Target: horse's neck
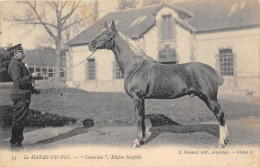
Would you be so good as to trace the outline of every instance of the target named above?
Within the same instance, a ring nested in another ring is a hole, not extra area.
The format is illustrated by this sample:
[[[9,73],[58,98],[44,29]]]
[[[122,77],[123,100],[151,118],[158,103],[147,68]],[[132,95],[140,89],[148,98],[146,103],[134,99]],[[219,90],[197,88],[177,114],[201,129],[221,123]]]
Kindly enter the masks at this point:
[[[115,44],[112,50],[113,51],[115,55],[119,65],[123,73],[131,68],[134,64],[143,62],[145,60],[152,60],[150,57],[146,56],[144,52],[142,50],[134,41],[120,33],[119,31],[115,36],[114,40],[115,42]]]

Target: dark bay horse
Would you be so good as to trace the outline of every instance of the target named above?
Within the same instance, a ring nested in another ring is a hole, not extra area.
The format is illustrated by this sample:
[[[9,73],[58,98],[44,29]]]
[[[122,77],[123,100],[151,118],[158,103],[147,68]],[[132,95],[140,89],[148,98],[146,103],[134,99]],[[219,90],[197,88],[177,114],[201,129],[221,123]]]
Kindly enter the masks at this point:
[[[133,143],[132,147],[137,147],[143,144],[145,139],[145,133],[146,129],[145,124],[145,99],[175,99],[186,95],[197,96],[206,103],[209,108],[215,115],[219,123],[220,136],[219,141],[219,146],[224,147],[227,141],[228,132],[224,117],[224,112],[222,111],[217,99],[218,88],[224,81],[222,76],[218,72],[208,65],[196,62],[181,64],[177,64],[167,65],[159,63],[155,61],[144,53],[136,43],[132,40],[116,30],[114,21],[113,20],[109,28],[105,22],[105,29],[99,33],[89,44],[89,50],[104,49],[108,49],[113,52],[124,76],[124,87],[125,91],[133,100],[137,118],[137,138]]]

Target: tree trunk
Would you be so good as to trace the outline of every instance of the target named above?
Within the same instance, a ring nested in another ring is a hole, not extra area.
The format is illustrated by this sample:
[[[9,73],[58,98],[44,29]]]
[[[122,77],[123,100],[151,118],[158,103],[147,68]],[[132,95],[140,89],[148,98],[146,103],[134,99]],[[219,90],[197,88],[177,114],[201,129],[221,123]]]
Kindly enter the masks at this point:
[[[56,48],[55,63],[55,81],[61,81],[60,73],[59,71],[61,70],[60,66],[61,68],[61,63],[60,59],[61,53],[61,48],[60,39],[57,39],[56,44]]]
[[[57,30],[56,47],[56,51],[55,66],[55,72],[56,70],[55,77],[55,81],[57,82],[61,81],[61,77],[60,73],[61,67],[61,39],[62,41],[61,37],[62,39],[61,33],[62,29],[61,31],[61,19],[59,13],[57,13],[57,19],[58,23]]]

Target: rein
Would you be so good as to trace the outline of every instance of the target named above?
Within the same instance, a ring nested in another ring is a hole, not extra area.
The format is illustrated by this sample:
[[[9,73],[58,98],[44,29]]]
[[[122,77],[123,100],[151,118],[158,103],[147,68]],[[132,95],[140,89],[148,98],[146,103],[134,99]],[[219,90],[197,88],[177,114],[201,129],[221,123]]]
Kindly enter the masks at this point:
[[[62,70],[61,70],[57,72],[49,72],[47,73],[52,73],[52,74],[64,72],[71,70],[77,66],[81,64],[85,61],[89,59],[95,52],[99,47],[95,47],[92,53],[86,58],[82,60],[82,61],[75,65],[69,68]],[[114,41],[115,33],[112,37],[105,42],[103,43],[105,44],[110,41],[112,40],[113,41],[113,45],[116,43]]]
[[[69,68],[67,68],[63,70],[61,70],[57,72],[47,72],[50,73],[54,73],[52,74],[64,72],[71,70],[77,66],[81,64],[85,61],[89,59],[95,52],[97,50],[97,46],[96,48],[94,48],[93,52],[86,58],[82,60],[82,61],[75,65]]]
[[[96,48],[94,48],[93,52],[86,58],[82,60],[82,61],[75,65],[69,68],[62,70],[61,70],[57,72],[49,72],[47,73],[52,73],[52,74],[64,72],[71,70],[77,66],[81,64],[85,61],[89,59],[95,52],[97,50],[97,46]],[[35,85],[35,80],[34,77],[31,83],[33,84],[34,87]]]

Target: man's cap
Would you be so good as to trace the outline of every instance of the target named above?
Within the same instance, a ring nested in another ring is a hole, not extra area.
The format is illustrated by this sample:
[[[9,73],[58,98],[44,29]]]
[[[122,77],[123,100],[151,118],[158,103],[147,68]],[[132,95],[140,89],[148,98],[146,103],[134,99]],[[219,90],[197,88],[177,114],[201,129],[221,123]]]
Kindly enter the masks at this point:
[[[11,47],[6,50],[10,52],[15,52],[20,50],[23,51],[22,46],[21,45],[23,44],[18,44],[16,45]]]
[[[11,56],[12,56],[16,55],[14,54],[18,52],[23,52],[23,49],[21,45],[23,44],[18,44],[9,48],[7,48],[7,51],[9,51]]]

